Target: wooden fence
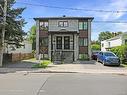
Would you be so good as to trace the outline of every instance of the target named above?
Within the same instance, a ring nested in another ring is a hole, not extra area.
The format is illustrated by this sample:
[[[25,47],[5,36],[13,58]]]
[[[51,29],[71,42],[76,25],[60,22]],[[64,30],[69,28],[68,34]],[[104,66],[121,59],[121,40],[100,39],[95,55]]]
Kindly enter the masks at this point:
[[[4,54],[4,62],[14,62],[28,59],[33,58],[35,56],[31,53],[13,53],[9,54]]]

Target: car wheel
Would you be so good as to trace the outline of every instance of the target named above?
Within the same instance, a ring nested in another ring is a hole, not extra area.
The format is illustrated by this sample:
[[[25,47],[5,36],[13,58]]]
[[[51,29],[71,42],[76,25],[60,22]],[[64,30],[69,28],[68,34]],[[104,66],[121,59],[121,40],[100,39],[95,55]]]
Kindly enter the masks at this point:
[[[116,65],[119,67],[120,65],[121,64]]]

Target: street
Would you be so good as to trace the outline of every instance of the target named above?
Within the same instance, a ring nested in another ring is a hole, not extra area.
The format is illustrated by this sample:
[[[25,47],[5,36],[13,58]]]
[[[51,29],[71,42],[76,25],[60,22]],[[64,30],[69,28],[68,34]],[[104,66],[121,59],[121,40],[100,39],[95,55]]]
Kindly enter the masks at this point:
[[[0,95],[127,95],[127,76],[123,75],[105,74],[92,74],[74,73],[34,73],[19,72],[15,73],[6,73],[0,74],[0,85],[1,83],[0,90]]]

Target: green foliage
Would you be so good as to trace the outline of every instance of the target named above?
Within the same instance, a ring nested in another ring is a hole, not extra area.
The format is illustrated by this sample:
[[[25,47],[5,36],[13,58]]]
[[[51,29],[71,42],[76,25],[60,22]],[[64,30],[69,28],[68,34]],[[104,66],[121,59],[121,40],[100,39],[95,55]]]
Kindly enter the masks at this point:
[[[36,48],[36,26],[34,24],[34,27],[33,25],[28,33],[28,40],[32,42],[32,49],[35,50]]]
[[[100,50],[101,48],[102,47],[98,44],[92,44],[91,47],[92,50]]]
[[[33,65],[33,68],[45,68],[52,62],[48,60],[43,60],[38,64]]]
[[[111,51],[115,53],[120,59],[124,64],[124,60],[126,57],[126,55],[125,55],[127,51],[127,45],[121,45],[123,46],[118,46],[111,49]]]
[[[105,32],[101,32],[99,35],[99,36],[98,40],[101,41],[108,39],[109,39],[116,36],[120,34],[122,34],[122,32],[111,32],[107,31]]]
[[[86,54],[79,54],[79,60],[89,60],[88,55]]]
[[[90,42],[92,43],[90,44],[96,44],[100,45],[101,44],[98,40],[94,40]]]
[[[6,0],[8,1],[7,10],[6,24],[7,22],[6,27],[5,31],[6,29],[5,36],[5,42],[9,44],[12,44],[12,42],[17,46],[19,46],[22,41],[23,41],[23,37],[26,33],[22,30],[23,25],[24,27],[25,22],[21,15],[22,13],[25,9],[26,8],[13,8],[14,3],[15,5],[15,0]],[[4,6],[4,0],[0,0],[0,4],[1,4],[3,8]],[[1,31],[2,27],[0,24],[0,29]],[[2,15],[4,14],[0,15],[0,18],[2,18]]]

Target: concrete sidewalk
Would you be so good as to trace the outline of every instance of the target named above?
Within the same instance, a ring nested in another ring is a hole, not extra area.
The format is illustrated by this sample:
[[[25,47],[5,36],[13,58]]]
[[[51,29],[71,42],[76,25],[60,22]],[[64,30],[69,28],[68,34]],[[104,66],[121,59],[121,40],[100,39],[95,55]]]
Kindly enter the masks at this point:
[[[127,68],[121,67],[104,66],[102,64],[95,61],[84,61],[86,62],[82,62],[77,64],[50,64],[46,69],[40,68],[32,68],[30,67],[31,65],[29,62],[30,66],[26,65],[26,66],[27,67],[21,66],[25,64],[19,63],[11,65],[13,66],[8,65],[10,66],[4,68],[0,68],[0,73],[13,73],[18,72],[33,73],[90,73],[105,74],[120,74],[127,75]],[[34,64],[36,64],[35,62]]]

